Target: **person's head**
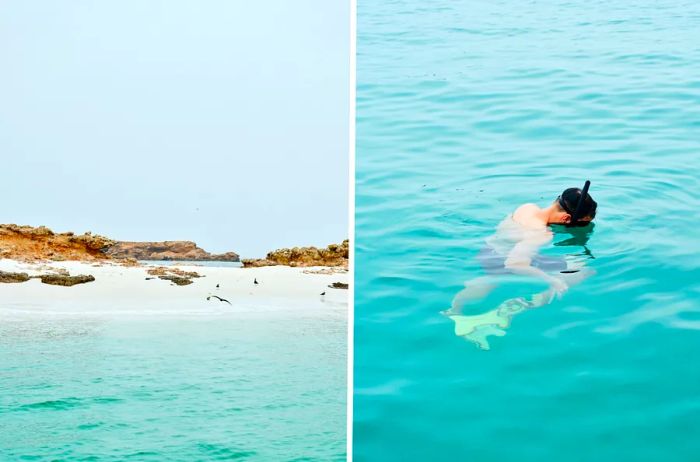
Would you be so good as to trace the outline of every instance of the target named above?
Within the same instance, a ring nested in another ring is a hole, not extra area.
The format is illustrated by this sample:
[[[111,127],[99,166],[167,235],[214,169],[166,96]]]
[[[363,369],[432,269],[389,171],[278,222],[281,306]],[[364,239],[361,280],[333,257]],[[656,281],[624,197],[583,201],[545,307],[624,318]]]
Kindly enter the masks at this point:
[[[572,217],[578,206],[582,193],[581,188],[568,188],[553,202],[553,209],[549,216],[548,222],[551,224],[570,224],[572,221]],[[584,226],[591,222],[595,217],[597,204],[589,194],[586,194],[580,210],[576,225],[580,226]]]

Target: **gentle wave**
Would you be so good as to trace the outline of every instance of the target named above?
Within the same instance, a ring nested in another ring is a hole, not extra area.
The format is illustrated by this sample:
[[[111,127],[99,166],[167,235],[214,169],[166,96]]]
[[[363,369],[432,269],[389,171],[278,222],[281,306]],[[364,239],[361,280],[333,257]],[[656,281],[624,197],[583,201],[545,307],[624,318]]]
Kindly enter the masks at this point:
[[[692,460],[700,445],[680,435],[697,434],[700,373],[690,362],[699,344],[700,227],[696,224],[700,201],[700,91],[699,4],[692,2],[587,2],[516,3],[509,1],[370,2],[358,3],[355,360],[354,454],[357,460],[634,460]],[[569,290],[562,299],[532,310],[518,311],[541,286],[512,280],[467,308],[485,316],[497,306],[518,314],[490,320],[495,323],[485,334],[490,350],[484,352],[454,333],[461,327],[442,313],[466,284],[484,274],[474,259],[497,223],[522,202],[549,203],[566,187],[581,186],[585,178],[592,181],[591,193],[599,204],[597,224],[585,239],[560,229],[547,255],[577,254],[595,273]]]

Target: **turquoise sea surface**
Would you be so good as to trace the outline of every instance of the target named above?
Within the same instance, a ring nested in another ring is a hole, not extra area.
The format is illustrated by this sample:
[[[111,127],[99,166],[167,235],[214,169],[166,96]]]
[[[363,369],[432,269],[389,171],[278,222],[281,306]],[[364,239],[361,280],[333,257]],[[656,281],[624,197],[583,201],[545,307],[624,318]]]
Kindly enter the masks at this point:
[[[81,315],[7,315],[0,311],[0,461],[209,461],[232,460],[269,461],[344,461],[346,452],[346,311],[342,306],[276,311],[269,306],[264,311],[241,313],[235,303],[230,314],[216,312],[138,316],[117,313]]]
[[[542,2],[438,0],[434,2],[358,0],[357,92],[354,452],[356,461],[700,461],[700,369],[696,361],[700,344],[700,3],[685,1],[564,1]],[[559,229],[541,253],[552,257],[572,256],[588,268],[588,278],[570,287],[561,299],[542,302],[545,283],[504,276],[495,290],[467,303],[460,297],[465,285],[485,275],[477,257],[498,223],[522,203],[550,204],[565,187],[581,187],[587,178],[599,209],[595,225],[589,229]],[[480,317],[479,336],[465,334],[469,329],[441,312],[457,303],[465,316]]]

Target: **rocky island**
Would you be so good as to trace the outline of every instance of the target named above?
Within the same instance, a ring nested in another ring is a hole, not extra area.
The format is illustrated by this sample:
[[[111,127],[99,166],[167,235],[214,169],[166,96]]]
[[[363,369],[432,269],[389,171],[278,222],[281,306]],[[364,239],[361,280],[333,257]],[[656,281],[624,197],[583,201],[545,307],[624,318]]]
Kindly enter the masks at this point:
[[[222,254],[211,254],[200,248],[194,242],[188,241],[141,242],[126,242],[114,240],[88,232],[77,236],[73,232],[56,233],[44,226],[36,227],[7,224],[0,226],[0,259],[10,259],[20,261],[81,261],[94,262],[109,261],[133,263],[137,260],[207,261],[239,261],[239,255],[234,252],[229,252]]]
[[[327,310],[335,302],[347,302],[343,292],[329,289],[347,289],[349,246],[347,241],[322,248],[302,247],[274,250],[263,259],[243,261],[247,269],[225,265],[204,266],[186,262],[207,260],[224,261],[239,261],[238,253],[211,254],[189,241],[139,242],[122,242],[88,232],[78,235],[71,232],[57,233],[44,226],[37,227],[8,224],[0,226],[0,287],[5,305],[21,311],[32,310],[24,301],[31,299],[38,313],[49,305],[59,312],[73,312],[79,300],[85,310],[102,309],[110,313],[119,305],[128,307],[150,305],[146,312],[177,309],[223,309],[220,299],[227,300],[239,307],[282,302],[280,306],[286,306],[294,299],[303,299],[306,307],[316,303],[318,309]],[[169,260],[179,262],[172,265],[160,266],[138,260]],[[181,295],[174,299],[168,286],[179,286]],[[134,308],[127,308],[128,313],[139,311]]]
[[[239,255],[234,252],[229,252],[222,254],[212,254],[200,248],[192,241],[137,242],[133,242],[119,241],[110,246],[106,252],[110,257],[119,258],[132,258],[138,260],[161,260],[184,261],[221,261],[236,262],[240,261]]]

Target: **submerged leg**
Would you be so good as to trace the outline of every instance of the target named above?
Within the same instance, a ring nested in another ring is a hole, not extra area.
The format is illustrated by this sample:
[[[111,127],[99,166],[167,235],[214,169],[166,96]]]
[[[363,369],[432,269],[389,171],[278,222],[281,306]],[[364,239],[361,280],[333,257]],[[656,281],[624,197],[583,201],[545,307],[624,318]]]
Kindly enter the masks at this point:
[[[490,350],[488,336],[504,336],[511,323],[514,316],[529,309],[540,307],[553,301],[554,295],[549,289],[535,294],[528,298],[518,297],[505,300],[494,309],[482,314],[466,316],[456,313],[444,313],[455,322],[455,334],[475,344],[479,349]]]
[[[541,307],[551,303],[557,297],[557,292],[550,288],[526,297],[516,297],[505,300],[492,310],[480,314],[466,316],[462,314],[464,307],[467,303],[482,299],[495,288],[496,282],[493,278],[481,277],[465,283],[465,288],[455,295],[452,302],[452,308],[441,313],[455,321],[455,335],[473,343],[479,348],[485,350],[491,349],[487,337],[494,336],[504,336],[514,316],[529,309]],[[557,276],[569,286],[577,285],[595,272],[588,268],[583,268],[576,272],[561,274]]]
[[[527,309],[530,305],[528,301],[521,297],[506,300],[494,309],[482,314],[467,316],[456,314],[448,315],[455,323],[455,335],[462,337],[466,340],[476,344],[480,349],[489,350],[490,348],[488,341],[488,336],[505,336],[505,330],[510,326],[512,317],[516,314]]]
[[[464,308],[464,306],[472,302],[480,300],[486,297],[496,286],[496,284],[492,277],[486,276],[482,276],[468,281],[464,284],[465,288],[458,292],[453,298],[450,309],[441,312],[446,315],[457,314],[461,314]]]

